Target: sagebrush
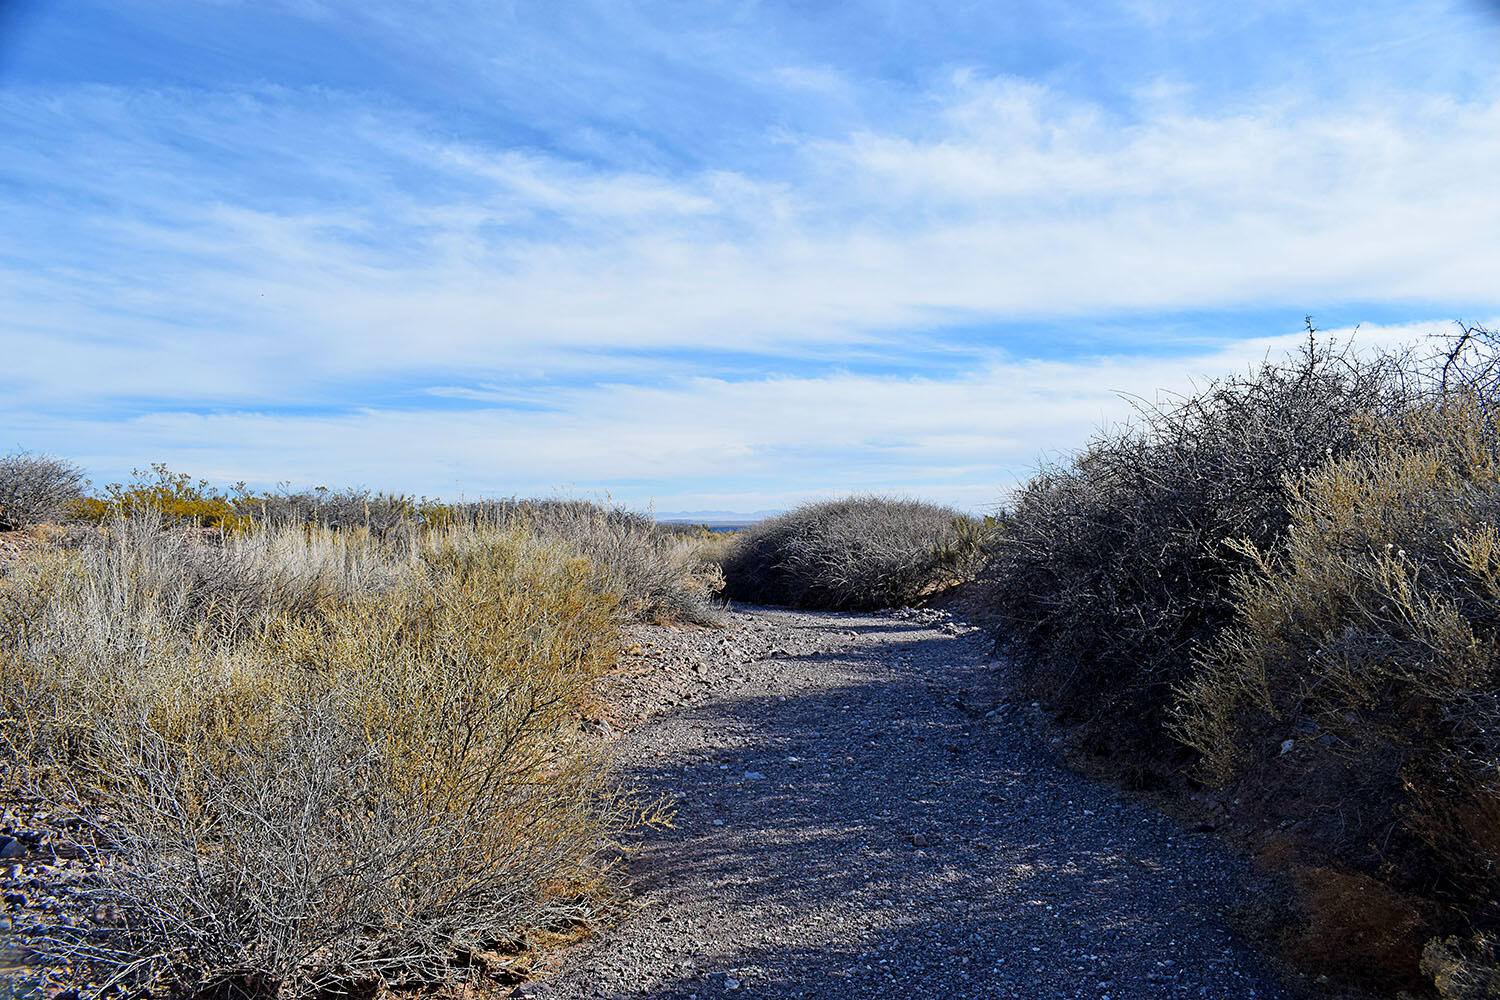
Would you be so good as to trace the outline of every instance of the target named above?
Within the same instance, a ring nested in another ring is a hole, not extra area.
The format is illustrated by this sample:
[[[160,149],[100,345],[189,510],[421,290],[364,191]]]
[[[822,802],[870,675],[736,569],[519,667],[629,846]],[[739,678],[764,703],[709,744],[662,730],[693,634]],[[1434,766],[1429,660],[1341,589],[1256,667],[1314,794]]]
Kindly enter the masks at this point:
[[[512,528],[451,527],[394,546],[363,532],[294,527],[221,535],[140,518],[111,523],[78,551],[45,550],[14,566],[0,585],[0,709],[4,751],[41,796],[62,836],[103,863],[89,894],[121,915],[113,930],[57,928],[41,951],[117,986],[194,993],[229,990],[264,996],[315,996],[396,985],[428,986],[507,968],[537,931],[600,920],[616,905],[618,884],[606,849],[621,830],[650,819],[612,786],[600,745],[577,724],[579,699],[619,648],[620,600],[596,565],[575,547]]]

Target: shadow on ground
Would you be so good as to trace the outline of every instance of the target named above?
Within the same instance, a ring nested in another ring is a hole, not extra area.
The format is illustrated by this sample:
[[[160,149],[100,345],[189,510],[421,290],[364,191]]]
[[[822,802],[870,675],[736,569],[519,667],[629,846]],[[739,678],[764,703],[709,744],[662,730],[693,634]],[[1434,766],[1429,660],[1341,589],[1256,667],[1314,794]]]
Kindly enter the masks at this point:
[[[1184,834],[1166,819],[1062,768],[1007,696],[1003,675],[989,667],[988,645],[978,635],[947,635],[920,624],[853,616],[807,621],[807,628],[857,630],[849,648],[740,666],[745,688],[656,721],[637,737],[626,781],[679,799],[677,828],[637,837],[628,862],[639,889],[640,910],[596,942],[539,995],[852,997],[1266,997],[1283,995],[1262,967],[1233,943],[1221,916],[1244,889],[1243,872],[1206,839]]]

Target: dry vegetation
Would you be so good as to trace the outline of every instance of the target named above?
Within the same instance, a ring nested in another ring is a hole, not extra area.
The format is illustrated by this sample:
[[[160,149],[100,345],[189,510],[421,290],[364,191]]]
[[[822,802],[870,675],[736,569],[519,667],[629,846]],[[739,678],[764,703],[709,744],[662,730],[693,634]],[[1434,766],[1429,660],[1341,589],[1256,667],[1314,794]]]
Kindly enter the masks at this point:
[[[65,519],[82,499],[87,483],[83,471],[63,460],[51,456],[22,451],[15,451],[0,457],[0,530],[11,530],[28,525]]]
[[[711,577],[691,547],[630,512],[587,503],[532,502],[423,508],[380,522],[381,498],[357,497],[373,523],[318,521],[297,508],[303,497],[251,498],[221,494],[158,467],[154,476],[79,504],[76,493],[59,501],[97,524],[22,550],[0,576],[0,753],[45,808],[63,846],[101,862],[90,900],[118,915],[113,931],[59,926],[41,950],[79,986],[294,997],[442,983],[508,973],[540,936],[593,925],[618,906],[620,887],[608,849],[621,830],[662,819],[658,806],[636,803],[613,786],[601,741],[579,725],[581,699],[618,653],[620,627],[633,620],[715,619]]]
[[[536,929],[592,922],[612,907],[617,887],[600,850],[619,830],[650,819],[611,788],[596,747],[575,726],[579,696],[612,658],[623,621],[715,621],[717,589],[738,600],[837,610],[907,604],[980,572],[1003,643],[1030,685],[1118,775],[1180,791],[1213,787],[1241,806],[1227,820],[1295,882],[1301,903],[1284,925],[1285,954],[1313,972],[1374,990],[1470,1000],[1500,989],[1500,399],[1500,336],[1471,327],[1434,360],[1408,352],[1369,358],[1310,338],[1301,353],[1156,407],[1028,483],[1001,517],[979,521],[921,502],[866,496],[804,506],[729,537],[660,529],[642,515],[586,501],[450,503],[353,491],[220,492],[163,469],[84,498],[79,470],[55,459],[18,453],[0,462],[0,516],[9,525],[71,512],[100,526],[28,552],[0,582],[0,698],[6,748],[83,850],[114,859],[96,892],[128,917],[106,938],[59,932],[52,950],[133,984],[302,996],[394,982],[433,984],[505,967]]]
[[[1371,359],[1311,343],[1301,355],[1223,383],[1168,408],[1146,410],[1139,426],[1099,439],[1069,465],[1045,471],[1009,509],[989,572],[1004,621],[999,633],[1033,683],[1092,749],[1111,755],[1122,773],[1197,778],[1244,805],[1231,818],[1296,876],[1302,903],[1288,934],[1288,956],[1316,973],[1390,994],[1403,988],[1455,999],[1490,995],[1500,976],[1494,946],[1500,919],[1500,453],[1495,372],[1500,339],[1471,328],[1434,362],[1410,353]]]
[[[726,596],[746,602],[826,609],[869,609],[907,605],[941,585],[963,577],[972,568],[981,547],[982,527],[956,510],[919,501],[875,496],[860,496],[806,505],[757,524],[739,534],[723,562]]]

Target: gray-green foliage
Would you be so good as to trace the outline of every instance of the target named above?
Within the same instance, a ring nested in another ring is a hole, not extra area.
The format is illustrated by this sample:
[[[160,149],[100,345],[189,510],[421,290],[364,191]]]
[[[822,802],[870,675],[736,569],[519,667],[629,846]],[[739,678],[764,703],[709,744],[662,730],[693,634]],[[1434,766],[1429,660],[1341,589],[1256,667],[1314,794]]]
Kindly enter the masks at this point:
[[[876,496],[859,496],[805,505],[755,525],[739,536],[724,563],[725,595],[744,602],[831,609],[867,609],[905,605],[950,577],[954,542],[971,519],[950,508],[914,500]]]

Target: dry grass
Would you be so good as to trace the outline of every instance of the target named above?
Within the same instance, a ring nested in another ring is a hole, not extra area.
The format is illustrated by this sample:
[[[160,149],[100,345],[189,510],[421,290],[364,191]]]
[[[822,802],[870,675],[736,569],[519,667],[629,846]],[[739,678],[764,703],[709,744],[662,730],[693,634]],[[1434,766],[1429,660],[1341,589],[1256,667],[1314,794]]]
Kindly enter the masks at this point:
[[[226,536],[220,540],[138,519],[114,523],[78,552],[42,551],[14,566],[0,588],[0,697],[5,748],[81,850],[104,861],[96,902],[117,907],[123,925],[105,937],[60,929],[50,943],[51,955],[132,987],[303,996],[393,984],[434,984],[473,976],[481,953],[493,972],[537,930],[597,920],[613,906],[618,885],[603,851],[617,831],[653,818],[616,794],[598,750],[574,725],[575,707],[587,684],[610,664],[618,643],[619,599],[596,564],[568,544],[515,529],[454,527],[383,545],[366,533],[299,527]]]
[[[154,520],[163,525],[195,525],[228,533],[242,532],[253,525],[278,529],[315,528],[366,533],[393,545],[410,545],[414,539],[440,529],[474,528],[519,530],[546,539],[561,540],[589,557],[620,597],[626,614],[641,621],[717,624],[722,613],[715,599],[717,581],[671,532],[659,528],[649,516],[604,502],[564,499],[553,500],[513,499],[457,503],[358,489],[252,492],[240,484],[225,491],[156,463],[127,484],[111,483],[98,495],[78,499],[71,507],[84,521],[102,525],[120,518]]]

